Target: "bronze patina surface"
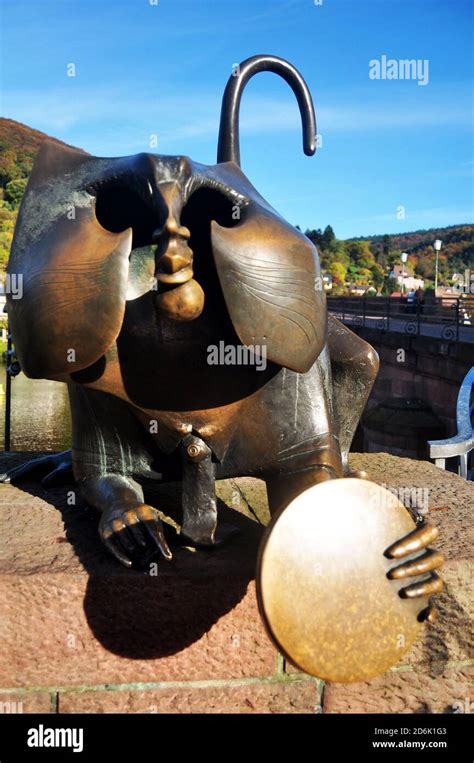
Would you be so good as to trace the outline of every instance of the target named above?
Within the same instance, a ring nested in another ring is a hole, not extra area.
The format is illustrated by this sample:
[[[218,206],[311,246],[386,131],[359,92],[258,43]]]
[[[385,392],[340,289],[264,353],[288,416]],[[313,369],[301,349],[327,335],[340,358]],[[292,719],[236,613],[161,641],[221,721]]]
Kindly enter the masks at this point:
[[[143,486],[148,480],[182,481],[182,534],[190,544],[212,546],[230,534],[217,520],[214,479],[250,475],[266,480],[271,512],[278,512],[309,487],[330,482],[314,492],[315,518],[288,510],[302,544],[306,572],[297,563],[298,543],[279,534],[279,519],[264,548],[265,569],[271,571],[274,546],[305,580],[319,548],[305,545],[305,538],[324,545],[324,537],[312,538],[322,514],[331,517],[332,490],[349,506],[364,489],[357,481],[340,479],[348,474],[347,453],[377,373],[378,359],[373,349],[327,313],[316,247],[267,203],[240,169],[238,117],[243,88],[254,74],[268,70],[283,77],[295,93],[302,118],[304,151],[315,152],[316,121],[311,95],[301,75],[290,63],[273,56],[255,56],[243,62],[226,87],[222,108],[217,164],[208,167],[185,156],[142,154],[120,158],[99,158],[47,142],[40,149],[21,205],[7,272],[23,276],[23,299],[8,298],[8,314],[18,357],[27,376],[65,381],[68,385],[73,425],[72,451],[12,470],[2,480],[19,480],[42,471],[47,482],[65,478],[71,466],[83,498],[101,513],[99,533],[108,550],[125,566],[145,564],[156,551],[168,559],[173,556],[157,508],[144,503]],[[344,512],[344,526],[336,515],[328,540],[339,530],[343,538],[334,563],[347,570],[347,600],[361,596],[357,574],[349,575],[351,565],[362,574],[364,558],[371,576],[393,592],[399,582],[386,580],[383,553],[407,531],[408,515],[387,534],[384,522],[375,529],[370,551],[365,548],[358,525],[352,538],[351,514]],[[419,563],[402,573],[416,580],[394,610],[412,634],[418,628],[415,612],[434,588],[432,577],[420,578]],[[316,597],[321,621],[331,614],[318,588],[309,587]],[[263,593],[266,608],[274,594]],[[384,669],[387,660],[380,658],[376,669]],[[334,583],[328,570],[328,592]],[[371,611],[376,615],[375,599],[371,598]],[[427,546],[429,532],[419,547]]]
[[[277,647],[298,667],[325,680],[344,682],[367,680],[397,663],[418,636],[422,621],[432,616],[426,595],[440,589],[440,582],[434,570],[443,562],[440,554],[423,549],[426,540],[432,541],[437,535],[435,528],[419,530],[404,507],[393,494],[371,482],[351,478],[343,480],[333,480],[309,489],[294,499],[272,522],[261,545],[257,574],[259,606],[266,627]],[[414,596],[418,583],[406,584],[406,578],[412,574],[431,575],[431,584]]]

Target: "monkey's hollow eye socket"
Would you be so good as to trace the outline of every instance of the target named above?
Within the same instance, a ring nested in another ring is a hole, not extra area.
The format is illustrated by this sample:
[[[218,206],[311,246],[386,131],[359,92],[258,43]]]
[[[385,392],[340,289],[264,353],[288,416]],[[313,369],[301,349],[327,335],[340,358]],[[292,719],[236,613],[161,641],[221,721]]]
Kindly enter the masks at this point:
[[[211,221],[214,220],[223,227],[233,227],[239,224],[245,215],[246,207],[236,196],[235,200],[218,189],[203,187],[192,193],[181,214],[181,224],[189,228],[192,234],[196,235],[198,230],[209,230]]]
[[[227,228],[236,226],[240,223],[245,213],[245,207],[238,206],[237,199],[233,199],[219,190],[207,187],[203,187],[193,192],[181,213],[181,224],[189,229],[191,234],[189,245],[194,254],[193,263],[194,276],[204,289],[215,294],[221,293],[213,258],[211,254],[212,250],[211,235],[211,221],[215,221],[220,225]]]
[[[87,189],[90,194],[96,197],[96,217],[101,226],[111,232],[117,233],[132,227],[133,233],[132,248],[142,247],[151,244],[153,232],[159,223],[161,217],[165,220],[165,210],[154,208],[152,190],[147,179],[136,175],[125,175],[117,178],[107,179],[92,186]]]

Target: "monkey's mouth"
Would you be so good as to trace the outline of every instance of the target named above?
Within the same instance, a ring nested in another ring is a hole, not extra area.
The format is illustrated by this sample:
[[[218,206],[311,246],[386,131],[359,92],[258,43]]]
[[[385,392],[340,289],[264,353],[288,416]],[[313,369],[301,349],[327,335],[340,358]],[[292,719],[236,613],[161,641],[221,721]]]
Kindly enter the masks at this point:
[[[211,186],[201,182],[187,198],[179,199],[175,206],[179,211],[173,214],[158,184],[154,189],[148,179],[141,174],[129,173],[99,181],[87,189],[96,199],[95,209],[98,222],[107,230],[117,233],[131,228],[133,232],[127,299],[134,299],[149,291],[154,292],[157,311],[172,319],[188,321],[198,317],[204,309],[205,295],[209,287],[215,288],[218,279],[212,254],[211,221],[215,220],[222,227],[234,227],[242,220],[247,201],[229,187]]]

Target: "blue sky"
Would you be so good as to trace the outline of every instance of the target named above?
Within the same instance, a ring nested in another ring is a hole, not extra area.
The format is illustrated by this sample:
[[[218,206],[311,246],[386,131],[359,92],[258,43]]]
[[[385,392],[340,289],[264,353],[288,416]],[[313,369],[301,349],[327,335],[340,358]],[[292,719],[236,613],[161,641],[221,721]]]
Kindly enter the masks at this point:
[[[338,237],[404,231],[473,221],[472,78],[472,1],[463,0],[324,0],[317,6],[314,0],[156,0],[99,0],[2,0],[1,113],[100,156],[119,156],[150,150],[150,135],[158,136],[157,154],[185,154],[202,163],[215,163],[220,100],[233,64],[257,53],[271,53],[289,59],[302,72],[313,94],[322,146],[311,159],[302,153],[298,108],[293,95],[284,81],[269,73],[258,74],[248,85],[241,104],[241,167],[265,198],[293,224],[314,228],[332,225]],[[380,57],[428,60],[429,83],[420,86],[416,80],[370,80],[369,61]],[[67,64],[75,63],[76,77],[67,77]]]

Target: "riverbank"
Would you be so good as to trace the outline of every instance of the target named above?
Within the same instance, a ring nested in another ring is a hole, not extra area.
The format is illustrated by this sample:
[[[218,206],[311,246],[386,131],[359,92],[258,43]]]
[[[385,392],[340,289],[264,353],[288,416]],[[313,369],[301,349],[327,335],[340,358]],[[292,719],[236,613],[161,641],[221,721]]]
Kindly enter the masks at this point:
[[[64,383],[46,380],[31,380],[22,373],[12,379],[11,451],[60,451],[70,447],[71,439],[71,424],[67,388]],[[4,445],[6,366],[2,365],[0,369],[0,446]]]

